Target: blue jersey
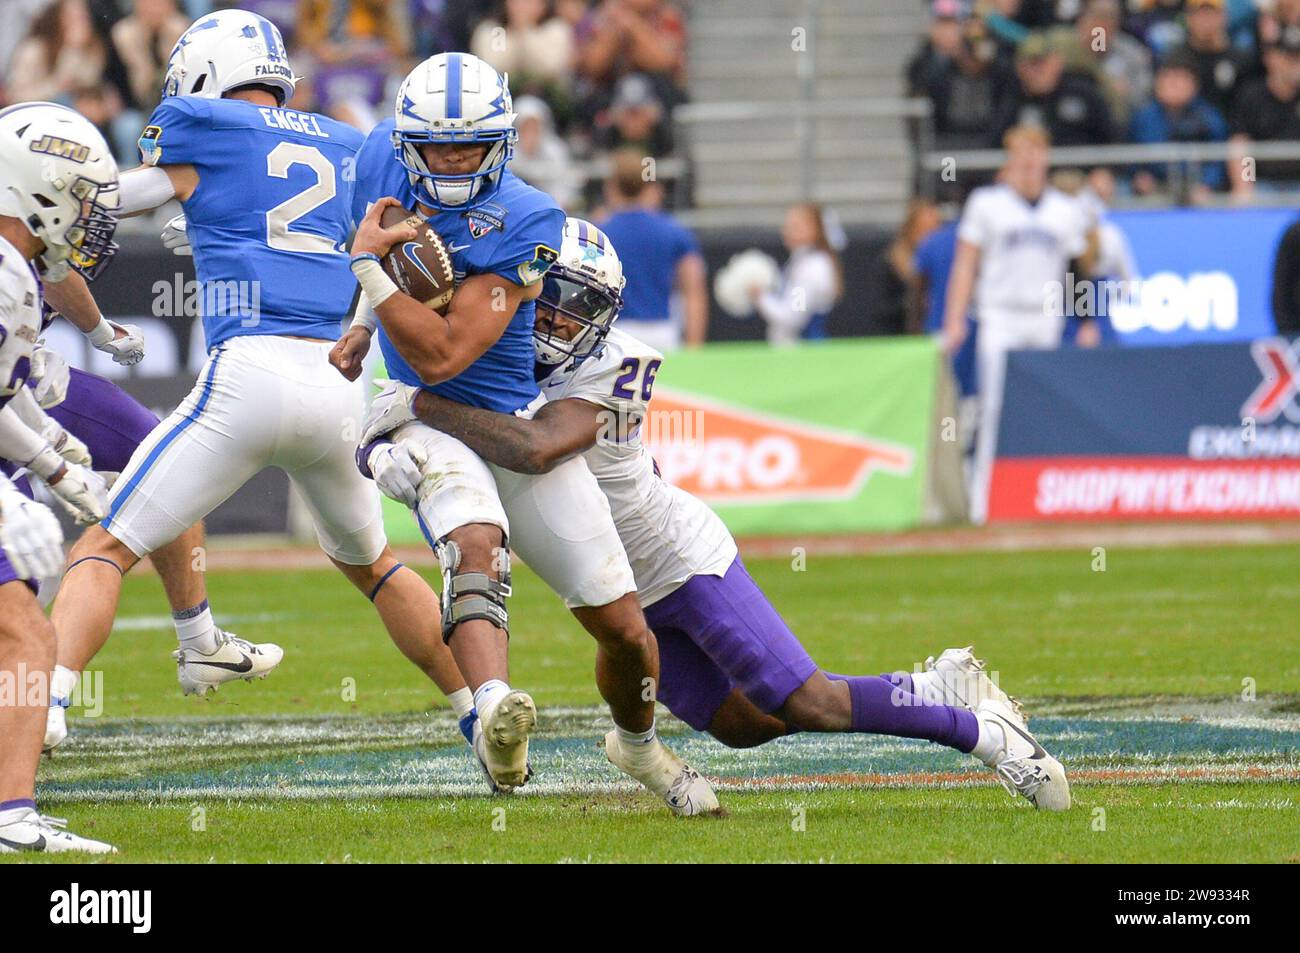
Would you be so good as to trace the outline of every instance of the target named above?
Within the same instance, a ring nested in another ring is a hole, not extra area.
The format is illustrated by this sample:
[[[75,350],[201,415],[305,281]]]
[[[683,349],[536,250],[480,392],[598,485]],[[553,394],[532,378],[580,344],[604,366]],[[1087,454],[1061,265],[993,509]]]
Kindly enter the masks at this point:
[[[524,183],[506,169],[500,187],[490,201],[467,211],[440,211],[428,219],[448,247],[457,281],[473,275],[496,274],[523,286],[539,281],[557,258],[566,215],[548,195]],[[540,392],[533,375],[535,356],[532,342],[535,310],[534,301],[522,302],[500,339],[464,371],[448,381],[426,386],[399,353],[381,327],[378,337],[389,376],[409,385],[422,387],[456,402],[511,414],[535,400]],[[395,121],[388,119],[371,132],[359,154],[352,213],[358,224],[371,204],[390,195],[412,210],[417,209],[417,199],[406,172],[396,160],[390,138]]]
[[[353,165],[364,136],[353,128],[326,117],[237,100],[169,97],[157,107],[139,143],[144,161],[152,165],[194,165],[199,175],[199,186],[184,205],[198,280],[203,288],[200,306],[208,348],[239,335],[286,335],[336,340],[357,288],[346,244],[351,226],[349,207]]]
[[[627,283],[623,291],[623,307],[619,315],[625,319],[642,321],[669,320],[671,299],[676,283],[677,267],[684,256],[700,253],[699,245],[691,232],[665,212],[639,208],[631,208],[615,212],[598,225],[613,244],[624,265]]]

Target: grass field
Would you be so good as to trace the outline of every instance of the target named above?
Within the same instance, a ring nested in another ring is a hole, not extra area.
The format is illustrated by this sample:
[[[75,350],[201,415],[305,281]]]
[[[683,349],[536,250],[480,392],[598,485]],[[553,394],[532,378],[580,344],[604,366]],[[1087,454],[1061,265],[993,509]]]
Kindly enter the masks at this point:
[[[129,579],[115,636],[96,663],[103,713],[91,719],[73,709],[71,739],[43,764],[38,794],[43,811],[70,818],[72,829],[116,842],[123,861],[856,861],[1300,861],[1300,774],[1299,546],[1279,545],[1198,549],[1111,549],[1100,572],[1090,551],[810,558],[804,572],[784,560],[750,560],[750,569],[821,664],[832,671],[870,673],[905,668],[949,646],[975,643],[1007,689],[1025,699],[1036,730],[1073,773],[1076,808],[1063,815],[1043,816],[1012,800],[966,757],[925,743],[864,736],[794,736],[760,749],[732,752],[664,717],[672,745],[718,782],[726,817],[679,820],[608,767],[596,743],[607,726],[592,685],[592,643],[530,573],[520,570],[513,601],[512,682],[533,692],[543,716],[532,750],[538,778],[515,797],[489,798],[442,702],[388,642],[365,600],[327,570],[216,572],[209,576],[213,606],[223,624],[246,637],[283,644],[287,659],[266,682],[232,685],[206,700],[180,697],[168,653],[175,643],[158,582],[144,572]]]

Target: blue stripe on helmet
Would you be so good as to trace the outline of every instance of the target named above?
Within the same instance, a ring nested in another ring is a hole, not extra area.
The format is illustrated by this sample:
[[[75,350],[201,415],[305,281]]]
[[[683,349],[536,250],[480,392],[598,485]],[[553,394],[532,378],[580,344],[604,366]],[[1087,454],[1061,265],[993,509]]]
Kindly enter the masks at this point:
[[[458,53],[451,53],[447,55],[446,78],[446,105],[445,114],[448,119],[461,119],[462,103],[462,55]]]
[[[578,223],[578,240],[580,244],[588,244],[588,224],[584,221],[580,220]]]
[[[262,19],[259,25],[267,48],[268,57],[273,60],[279,60],[283,58],[281,52],[280,45],[275,36],[273,25],[269,21]]]

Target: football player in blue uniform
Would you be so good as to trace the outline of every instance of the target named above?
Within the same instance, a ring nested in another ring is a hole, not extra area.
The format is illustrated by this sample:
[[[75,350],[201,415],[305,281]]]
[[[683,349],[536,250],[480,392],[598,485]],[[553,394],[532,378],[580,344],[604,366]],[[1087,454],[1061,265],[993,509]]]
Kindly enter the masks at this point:
[[[396,645],[447,693],[462,718],[470,714],[469,693],[437,631],[438,598],[419,575],[398,563],[386,543],[378,493],[355,469],[351,452],[363,408],[361,389],[338,378],[327,359],[356,288],[345,243],[351,227],[349,179],[362,135],[341,122],[284,108],[296,84],[278,29],[252,13],[230,9],[200,18],[178,41],[167,66],[163,99],[139,141],[145,165],[122,176],[122,214],[136,214],[177,198],[183,204],[202,294],[201,311],[209,356],[192,393],[138,447],[112,490],[107,517],[76,543],[52,614],[59,633],[59,664],[80,672],[109,637],[124,575],[141,558],[176,538],[266,466],[284,469],[307,501],[322,549],[350,581],[374,603]],[[185,642],[176,654],[182,686],[199,694],[228,680],[263,676],[279,663],[283,652],[272,644],[254,645],[213,628]]]
[[[462,403],[506,413],[529,415],[544,402],[533,376],[534,301],[559,251],[565,215],[547,195],[523,183],[507,169],[516,135],[507,80],[476,56],[451,52],[430,58],[408,74],[397,95],[395,117],[373,130],[359,154],[353,213],[359,224],[351,265],[381,325],[377,332],[388,371],[397,380]],[[533,700],[507,683],[509,548],[513,547],[560,597],[597,641],[597,683],[613,714],[617,747],[610,759],[682,815],[714,810],[718,802],[707,782],[669,751],[654,733],[654,687],[658,677],[657,649],[637,602],[632,573],[605,500],[585,463],[578,457],[538,477],[490,466],[459,441],[408,417],[370,420],[357,457],[364,471],[397,457],[418,472],[405,499],[444,569],[442,632],[476,698],[476,752],[498,787],[513,788],[528,779],[528,737],[537,722]],[[417,237],[411,226],[381,227],[381,212],[396,204],[421,214],[440,235],[452,259],[458,285],[443,317],[398,290],[378,263],[393,245]],[[356,376],[372,333],[359,318],[330,357],[345,375]]]

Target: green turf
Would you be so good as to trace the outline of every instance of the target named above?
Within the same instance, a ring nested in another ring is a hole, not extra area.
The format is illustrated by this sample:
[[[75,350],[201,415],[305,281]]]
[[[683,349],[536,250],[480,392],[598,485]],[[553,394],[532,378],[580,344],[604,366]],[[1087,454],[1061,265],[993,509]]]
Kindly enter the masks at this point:
[[[702,736],[680,734],[673,740],[700,768],[725,780],[726,819],[676,821],[651,799],[617,783],[594,746],[601,732],[590,640],[529,571],[519,569],[512,606],[512,682],[533,692],[544,716],[534,753],[540,773],[533,797],[481,798],[473,772],[433,691],[389,643],[367,602],[331,571],[212,573],[208,581],[217,618],[244,637],[283,644],[287,661],[265,682],[233,684],[207,700],[180,697],[167,653],[175,645],[159,585],[145,572],[129,578],[115,635],[93,667],[102,673],[103,716],[72,715],[71,741],[42,767],[42,809],[75,820],[74,829],[112,839],[130,860],[830,860],[896,860],[899,843],[913,860],[1294,861],[1300,828],[1295,802],[1300,676],[1294,608],[1300,601],[1300,546],[1108,551],[1100,573],[1092,551],[810,558],[802,572],[786,560],[751,560],[750,569],[818,661],[831,671],[870,673],[906,667],[945,647],[974,642],[1008,690],[1029,699],[1044,737],[1080,774],[1076,808],[1063,817],[1038,816],[971,771],[951,786],[934,786],[923,772],[969,772],[959,756],[915,742],[801,737],[751,752],[728,752]],[[807,831],[790,829],[796,806],[806,808]],[[206,811],[207,831],[190,830],[194,807]],[[784,777],[780,790],[755,790],[752,782]],[[505,832],[491,829],[496,808],[505,808]]]

